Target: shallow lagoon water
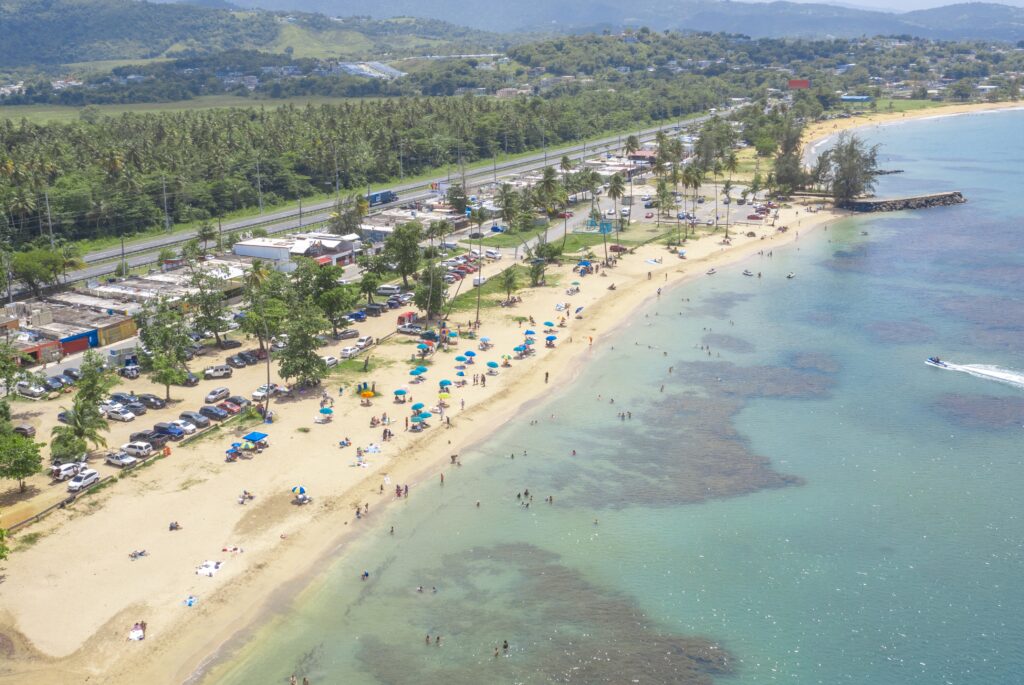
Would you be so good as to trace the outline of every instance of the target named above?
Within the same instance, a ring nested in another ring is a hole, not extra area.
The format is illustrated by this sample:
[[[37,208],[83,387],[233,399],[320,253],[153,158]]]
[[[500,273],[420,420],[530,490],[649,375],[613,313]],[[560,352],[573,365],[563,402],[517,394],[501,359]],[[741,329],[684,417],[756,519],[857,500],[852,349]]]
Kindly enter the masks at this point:
[[[1022,389],[922,364],[927,355],[1024,371],[1024,212],[1012,184],[1024,165],[1023,112],[916,122],[869,131],[870,140],[883,143],[883,165],[906,173],[882,177],[880,195],[962,189],[971,201],[964,206],[844,221],[781,249],[664,293],[595,353],[579,381],[548,396],[463,458],[442,487],[432,481],[411,487],[411,499],[361,523],[371,530],[326,572],[211,672],[211,683],[283,682],[293,671],[315,682],[378,683],[965,683],[1018,683],[1024,670],[1024,533],[1020,493],[1024,487]],[[515,496],[528,488],[534,499],[527,510]],[[424,645],[426,634],[443,636],[441,647]],[[495,659],[494,648],[507,638],[511,648]],[[762,279],[742,277],[744,267],[765,274]]]

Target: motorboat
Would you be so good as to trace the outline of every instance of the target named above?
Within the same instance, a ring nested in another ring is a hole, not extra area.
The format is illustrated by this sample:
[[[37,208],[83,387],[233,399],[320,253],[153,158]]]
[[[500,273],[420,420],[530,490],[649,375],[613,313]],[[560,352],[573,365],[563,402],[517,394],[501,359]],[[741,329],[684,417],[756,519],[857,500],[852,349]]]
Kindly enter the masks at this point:
[[[934,366],[940,368],[950,368],[948,364],[935,356],[933,356],[926,359],[925,362],[927,365]]]
[[[717,273],[716,269],[712,268],[706,272],[706,275],[714,275]]]
[[[749,270],[744,270],[743,273],[744,276],[751,277],[755,274]]]
[[[795,273],[793,272],[791,272],[787,274],[786,278],[789,279],[794,279],[795,277]]]

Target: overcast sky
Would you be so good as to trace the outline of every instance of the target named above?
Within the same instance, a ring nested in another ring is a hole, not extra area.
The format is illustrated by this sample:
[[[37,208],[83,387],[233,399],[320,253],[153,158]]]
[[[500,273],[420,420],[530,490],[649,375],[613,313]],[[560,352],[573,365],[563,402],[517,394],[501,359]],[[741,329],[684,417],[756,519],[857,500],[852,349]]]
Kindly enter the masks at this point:
[[[858,8],[900,12],[948,5],[953,4],[958,4],[967,0],[842,0],[838,1],[832,0],[789,0],[795,2],[823,2],[827,4],[832,4]],[[989,0],[994,3],[1024,7],[1024,0]],[[744,0],[748,1],[771,1],[769,0]]]

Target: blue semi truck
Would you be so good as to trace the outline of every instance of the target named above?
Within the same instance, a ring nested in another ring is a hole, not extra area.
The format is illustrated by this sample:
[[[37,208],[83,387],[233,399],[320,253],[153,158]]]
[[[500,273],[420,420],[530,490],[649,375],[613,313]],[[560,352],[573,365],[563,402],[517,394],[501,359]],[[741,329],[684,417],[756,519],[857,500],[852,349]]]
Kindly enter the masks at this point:
[[[398,195],[393,191],[387,190],[370,193],[368,196],[368,203],[370,207],[377,206],[394,202],[399,199]]]

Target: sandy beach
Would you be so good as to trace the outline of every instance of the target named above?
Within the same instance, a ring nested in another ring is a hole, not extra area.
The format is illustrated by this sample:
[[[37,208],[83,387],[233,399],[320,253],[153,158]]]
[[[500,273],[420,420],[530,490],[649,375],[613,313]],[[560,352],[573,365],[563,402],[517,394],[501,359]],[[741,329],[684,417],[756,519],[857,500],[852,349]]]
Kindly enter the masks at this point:
[[[573,278],[571,262],[549,270],[550,287],[521,289],[522,302],[512,309],[484,309],[480,334],[490,337],[495,349],[478,353],[479,363],[466,368],[467,377],[487,371],[483,363],[509,351],[522,340],[522,317],[556,321],[558,302],[585,309],[558,331],[557,348],[544,348],[487,378],[487,387],[471,384],[451,391],[448,429],[436,414],[431,428],[417,434],[403,429],[410,404],[395,404],[392,390],[406,387],[409,400],[435,405],[438,380],[455,377],[455,351],[434,354],[425,383],[410,385],[408,373],[415,347],[409,339],[393,338],[371,352],[378,365],[369,377],[380,394],[367,408],[347,388],[339,398],[337,380],[326,385],[335,401],[333,422],[317,423],[320,395],[314,391],[276,406],[276,422],[265,427],[272,446],[254,459],[225,464],[224,450],[236,434],[230,429],[192,444],[26,529],[40,539],[7,560],[0,592],[0,682],[71,683],[183,683],[222,648],[291,597],[361,530],[355,507],[368,504],[370,518],[405,501],[395,497],[395,485],[408,485],[411,498],[419,488],[436,486],[441,474],[458,477],[449,457],[485,440],[496,427],[514,419],[522,406],[542,395],[546,385],[570,384],[591,353],[647,299],[657,297],[659,289],[702,277],[711,266],[722,269],[762,250],[773,249],[840,218],[843,213],[797,205],[781,210],[774,226],[735,226],[731,246],[721,245],[722,233],[688,241],[685,261],[658,243],[643,246],[600,275],[584,277],[579,294],[565,294]],[[957,106],[829,121],[809,127],[804,138],[810,144],[846,129],[922,117],[964,114],[1018,106],[1003,103]],[[263,366],[240,370],[227,382],[173,390],[177,411],[199,407],[203,393],[221,383],[246,396],[266,379]],[[362,333],[380,337],[394,328],[393,314],[359,326]],[[380,426],[370,428],[370,418],[387,412],[395,438],[382,442]],[[311,506],[292,505],[291,487],[302,484],[315,499]],[[127,642],[128,630],[140,619],[149,623],[145,641]],[[195,568],[207,560],[223,562],[215,577],[197,576]],[[109,444],[120,445],[135,428],[117,423]],[[365,466],[356,466],[355,448],[380,445],[380,453],[368,453]],[[163,392],[145,380],[130,385],[135,392]],[[256,494],[256,500],[240,506],[236,497],[243,488]],[[472,313],[455,314],[449,323],[465,328]],[[149,556],[131,562],[128,552],[145,548]],[[43,417],[38,433],[48,435],[53,418]],[[184,530],[168,532],[168,521],[179,520]],[[476,349],[476,340],[457,346],[457,350]],[[343,436],[351,439],[352,447],[337,446]],[[198,599],[194,606],[184,606],[190,596]]]

